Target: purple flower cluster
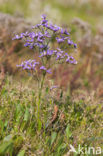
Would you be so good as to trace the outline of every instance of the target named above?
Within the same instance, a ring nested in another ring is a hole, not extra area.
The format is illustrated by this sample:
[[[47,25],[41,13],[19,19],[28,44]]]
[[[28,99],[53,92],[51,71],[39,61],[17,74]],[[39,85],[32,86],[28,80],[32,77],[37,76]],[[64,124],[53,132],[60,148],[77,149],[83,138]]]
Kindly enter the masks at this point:
[[[20,67],[24,70],[34,70],[35,71],[36,66],[40,63],[35,61],[37,60],[33,60],[29,59],[31,60],[27,60],[23,62],[19,65],[16,66],[19,67]]]
[[[65,51],[64,51],[59,48],[55,49],[57,50],[49,50],[45,51],[45,50],[42,52],[41,52],[39,57],[43,58],[41,57],[47,57],[56,56],[56,60],[59,60],[64,59],[65,60],[66,58],[66,62],[69,63],[73,64],[77,64],[77,62],[74,58],[73,56],[69,56],[67,52],[66,54]]]
[[[45,71],[50,74],[52,73],[51,70],[52,69],[48,69],[44,66],[41,66],[40,69]]]
[[[56,25],[54,25],[47,20],[46,15],[42,15],[42,19],[40,23],[35,26],[32,27],[32,31],[30,32],[21,33],[20,35],[14,35],[16,36],[12,39],[23,39],[25,42],[24,46],[27,47],[31,48],[29,49],[35,49],[36,47],[36,51],[40,52],[39,53],[39,57],[42,61],[42,65],[40,68],[40,70],[45,71],[48,73],[51,73],[51,70],[46,68],[46,64],[44,63],[43,59],[47,59],[48,61],[51,57],[55,57],[55,61],[60,60],[64,60],[64,62],[73,64],[77,64],[77,61],[73,58],[75,57],[71,56],[67,53],[68,49],[70,49],[77,48],[77,44],[73,42],[70,38],[70,35],[66,28],[64,29]],[[35,70],[36,65],[40,64],[34,60],[29,60],[21,63],[22,64],[17,66],[20,67],[24,68],[22,69],[31,70]],[[57,42],[55,49],[52,49],[50,44],[52,40],[53,38],[53,41]],[[61,48],[58,48],[59,47]]]
[[[73,45],[75,49],[77,46],[72,40],[71,42],[70,35],[67,30],[60,27],[56,25],[52,25],[54,24],[48,22],[48,20],[47,20],[45,15],[42,15],[42,18],[41,23],[36,25],[37,26],[32,27],[32,29],[36,29],[34,33],[34,31],[31,32],[21,33],[19,37],[19,35],[15,35],[15,38],[14,36],[13,40],[16,39],[21,39],[25,38],[25,42],[24,46],[27,46],[31,48],[29,49],[32,49],[36,47],[37,46],[39,48],[44,49],[48,48],[48,44],[47,46],[48,41],[47,40],[52,38],[52,35],[53,37],[55,33],[55,40],[59,43],[63,43],[67,40],[68,46]]]
[[[35,71],[35,70],[37,66],[38,65],[39,65],[39,62],[36,62],[36,60],[33,60],[29,59],[31,60],[27,60],[23,62],[19,65],[17,65],[17,67],[22,68],[24,70],[31,70]],[[51,74],[51,69],[48,69],[44,66],[40,66],[42,67],[39,67],[39,69],[48,73]]]

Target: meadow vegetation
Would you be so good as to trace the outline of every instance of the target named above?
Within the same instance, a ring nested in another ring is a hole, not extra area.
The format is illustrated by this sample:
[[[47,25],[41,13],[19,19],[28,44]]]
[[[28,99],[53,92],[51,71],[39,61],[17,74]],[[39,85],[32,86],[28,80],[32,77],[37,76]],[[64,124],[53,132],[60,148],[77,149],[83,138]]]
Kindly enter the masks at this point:
[[[40,131],[38,131],[36,108],[37,108],[36,99],[36,95],[37,93],[35,87],[30,87],[29,85],[21,84],[18,82],[15,83],[12,78],[7,76],[5,79],[5,84],[1,90],[0,101],[0,155],[8,156],[9,155],[16,155],[20,156],[27,155],[27,156],[32,155],[40,155],[61,156],[65,154],[69,151],[69,144],[73,144],[75,148],[78,148],[78,145],[85,146],[85,145],[95,147],[99,147],[103,148],[103,143],[102,145],[103,137],[103,131],[102,127],[103,115],[102,116],[103,102],[99,99],[95,93],[88,94],[84,92],[85,93],[75,93],[75,96],[71,96],[68,92],[64,92],[59,89],[55,89],[50,92],[49,88],[44,88],[43,93],[41,105],[41,112],[40,112],[42,120],[42,127]]]

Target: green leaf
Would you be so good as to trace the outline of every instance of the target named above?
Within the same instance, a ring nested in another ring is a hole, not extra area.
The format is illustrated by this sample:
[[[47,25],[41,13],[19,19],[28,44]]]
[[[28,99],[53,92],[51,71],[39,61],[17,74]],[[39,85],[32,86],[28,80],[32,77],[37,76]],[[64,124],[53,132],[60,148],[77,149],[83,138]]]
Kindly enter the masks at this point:
[[[40,131],[42,127],[42,123],[40,119],[38,119],[38,131]]]
[[[4,126],[5,130],[7,128],[8,122],[9,121],[5,121]]]
[[[17,156],[24,156],[25,152],[25,150],[23,148],[18,154]]]
[[[72,134],[70,130],[70,126],[68,125],[67,124],[66,133],[67,139],[69,139],[70,138]]]
[[[1,92],[1,95],[6,95],[8,92],[4,87]]]
[[[59,148],[60,145],[64,143],[63,142],[64,136],[62,135],[58,138],[58,142],[56,148]]]
[[[0,120],[0,131],[1,129],[0,133],[3,133],[4,124],[3,121]]]
[[[11,141],[7,142],[3,142],[0,146],[0,154],[5,154],[8,150],[10,153],[10,149],[12,152],[13,146],[13,142]]]
[[[11,134],[7,136],[6,136],[3,141],[8,141],[8,142],[12,140],[12,135]]]
[[[64,143],[62,143],[58,148],[58,153],[59,155],[61,151],[65,150],[67,145]]]
[[[63,91],[61,91],[60,96],[61,99],[63,96]]]
[[[53,144],[57,136],[57,133],[56,132],[52,132],[51,139],[51,146]]]
[[[46,87],[46,90],[45,90],[48,95],[49,90],[49,87]]]
[[[29,114],[29,109],[27,107],[24,115],[24,121],[28,121],[29,120],[30,112]]]

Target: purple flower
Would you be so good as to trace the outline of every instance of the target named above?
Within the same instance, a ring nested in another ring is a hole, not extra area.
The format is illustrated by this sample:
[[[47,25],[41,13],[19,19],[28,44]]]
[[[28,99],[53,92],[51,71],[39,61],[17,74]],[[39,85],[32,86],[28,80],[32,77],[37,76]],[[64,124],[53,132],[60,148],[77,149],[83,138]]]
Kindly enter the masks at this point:
[[[70,38],[68,37],[64,37],[64,40],[68,40]]]
[[[28,39],[25,41],[29,42],[33,42],[35,40],[33,39]]]
[[[64,39],[63,38],[59,38],[57,37],[56,39],[58,43],[60,43],[64,42]]]
[[[42,53],[41,51],[39,57],[44,57],[46,55],[46,51],[43,51]]]
[[[56,26],[58,25],[53,25],[52,23],[48,26],[48,30],[49,29],[55,32],[61,29],[60,28],[60,27]]]
[[[22,39],[24,37],[17,35],[15,35],[15,36],[12,40],[18,39]]]
[[[53,31],[55,32],[61,29],[60,28],[60,27],[56,25],[54,25]]]
[[[42,26],[47,28],[48,29],[49,29],[48,22],[44,23],[43,22]]]
[[[69,35],[70,35],[65,28],[64,33],[64,34]]]
[[[45,71],[48,72],[46,73],[52,74],[51,69],[49,69]]]
[[[40,62],[36,62],[35,60],[27,60],[23,62],[19,65],[16,66],[19,67],[20,67],[24,70],[35,70],[36,65],[40,64],[38,63]]]
[[[40,52],[40,56],[38,57],[50,56],[54,54],[54,51],[52,50],[47,49],[47,51],[44,50],[43,52]]]
[[[65,57],[69,57],[68,53],[65,53],[64,55]]]
[[[55,53],[56,55],[56,60],[61,59],[63,59],[65,57],[64,52],[64,51],[58,48],[57,47],[57,52]]]
[[[66,60],[67,63],[76,64],[77,64],[77,61],[73,58],[75,57],[69,56],[68,57]]]
[[[56,88],[58,88],[58,86],[53,86],[49,89],[52,90]]]
[[[65,30],[63,29],[61,29],[61,34],[71,35],[67,32],[66,28]]]
[[[49,56],[53,55],[53,50],[49,50],[48,48],[46,56],[47,55],[51,55]]]
[[[77,44],[74,43],[74,48],[77,48]]]
[[[30,46],[30,49],[33,49],[34,47],[34,45],[32,43]]]
[[[48,29],[53,30],[54,28],[53,24],[51,23],[48,27]]]
[[[42,70],[46,70],[46,67],[45,66],[41,66],[40,69]]]
[[[69,39],[68,42],[69,45],[72,45],[73,43],[74,42]]]
[[[41,66],[40,69],[45,71],[50,74],[52,73],[51,70],[52,69],[46,69],[46,67],[45,66]]]
[[[33,29],[36,27],[34,26],[30,27]]]
[[[39,28],[41,25],[42,24],[38,24],[33,28]]]
[[[40,49],[43,49],[47,46],[42,44],[40,45],[39,46]]]
[[[22,67],[23,68],[24,67],[24,63],[23,62],[19,65],[15,65],[18,67]]]
[[[61,58],[62,56],[62,55],[59,51],[56,56],[57,56],[56,59],[57,60]]]
[[[37,41],[41,43],[43,43],[43,40],[38,37]]]
[[[48,38],[50,38],[51,37],[48,31],[45,31],[44,36]]]
[[[28,43],[28,42],[23,45],[26,47],[31,45],[31,43]]]
[[[26,33],[21,33],[21,37],[22,36],[26,37],[29,36],[28,31],[24,32]]]
[[[41,45],[37,42],[35,42],[34,45],[35,46],[39,47]]]
[[[64,33],[64,29],[62,27],[61,32],[62,35]]]
[[[19,39],[17,40],[24,38],[22,37],[27,37],[28,36],[28,32],[24,32],[26,33],[21,33],[19,37],[19,35],[15,35],[15,37],[11,40]]]
[[[44,35],[40,32],[38,32],[38,36],[40,39],[44,37]]]
[[[44,25],[48,23],[48,21],[46,18],[46,15],[44,14],[40,17],[42,18],[41,25],[46,26]]]
[[[41,22],[42,26],[43,25],[49,21],[45,19],[44,18]]]
[[[57,50],[54,50],[53,53],[56,54],[57,54]]]
[[[42,14],[41,17],[42,19],[46,19],[46,15],[44,14]]]
[[[30,34],[29,32],[29,37],[33,39],[35,38],[35,34],[36,33],[32,32]]]

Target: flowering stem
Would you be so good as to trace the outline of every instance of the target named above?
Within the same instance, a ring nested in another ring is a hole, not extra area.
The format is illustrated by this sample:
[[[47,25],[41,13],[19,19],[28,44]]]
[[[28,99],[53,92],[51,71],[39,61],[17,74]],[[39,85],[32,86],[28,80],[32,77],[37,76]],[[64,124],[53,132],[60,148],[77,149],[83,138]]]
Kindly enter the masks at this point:
[[[40,105],[41,101],[42,91],[43,87],[46,74],[47,73],[44,73],[39,87],[39,92],[38,96],[37,109],[37,114],[38,126],[38,130],[41,130],[42,124],[40,118]]]
[[[39,99],[41,99],[42,91],[44,83],[44,78],[45,80],[46,73],[44,73],[42,79],[39,90]]]
[[[70,39],[69,35],[70,35],[67,30],[60,27],[51,23],[46,19],[46,15],[42,15],[42,19],[41,23],[32,28],[35,29],[35,33],[34,31],[22,33],[19,35],[14,35],[16,36],[12,39],[20,39],[24,40],[25,44],[24,45],[25,47],[29,47],[31,49],[35,49],[35,53],[37,51],[39,56],[40,62],[37,62],[35,59],[31,60],[31,59],[23,61],[20,65],[17,65],[17,67],[19,67],[23,69],[25,71],[30,73],[31,72],[32,77],[38,82],[38,86],[37,105],[37,118],[38,130],[40,130],[42,126],[42,123],[40,117],[42,111],[40,110],[41,106],[41,100],[43,87],[46,74],[47,73],[51,74],[51,68],[54,64],[59,63],[63,63],[65,60],[65,63],[77,64],[77,62],[74,58],[74,57],[69,55],[68,48],[77,48],[77,45]],[[57,60],[52,61],[52,58]],[[41,75],[39,74],[40,72],[41,74]],[[42,74],[42,79],[41,77]]]

